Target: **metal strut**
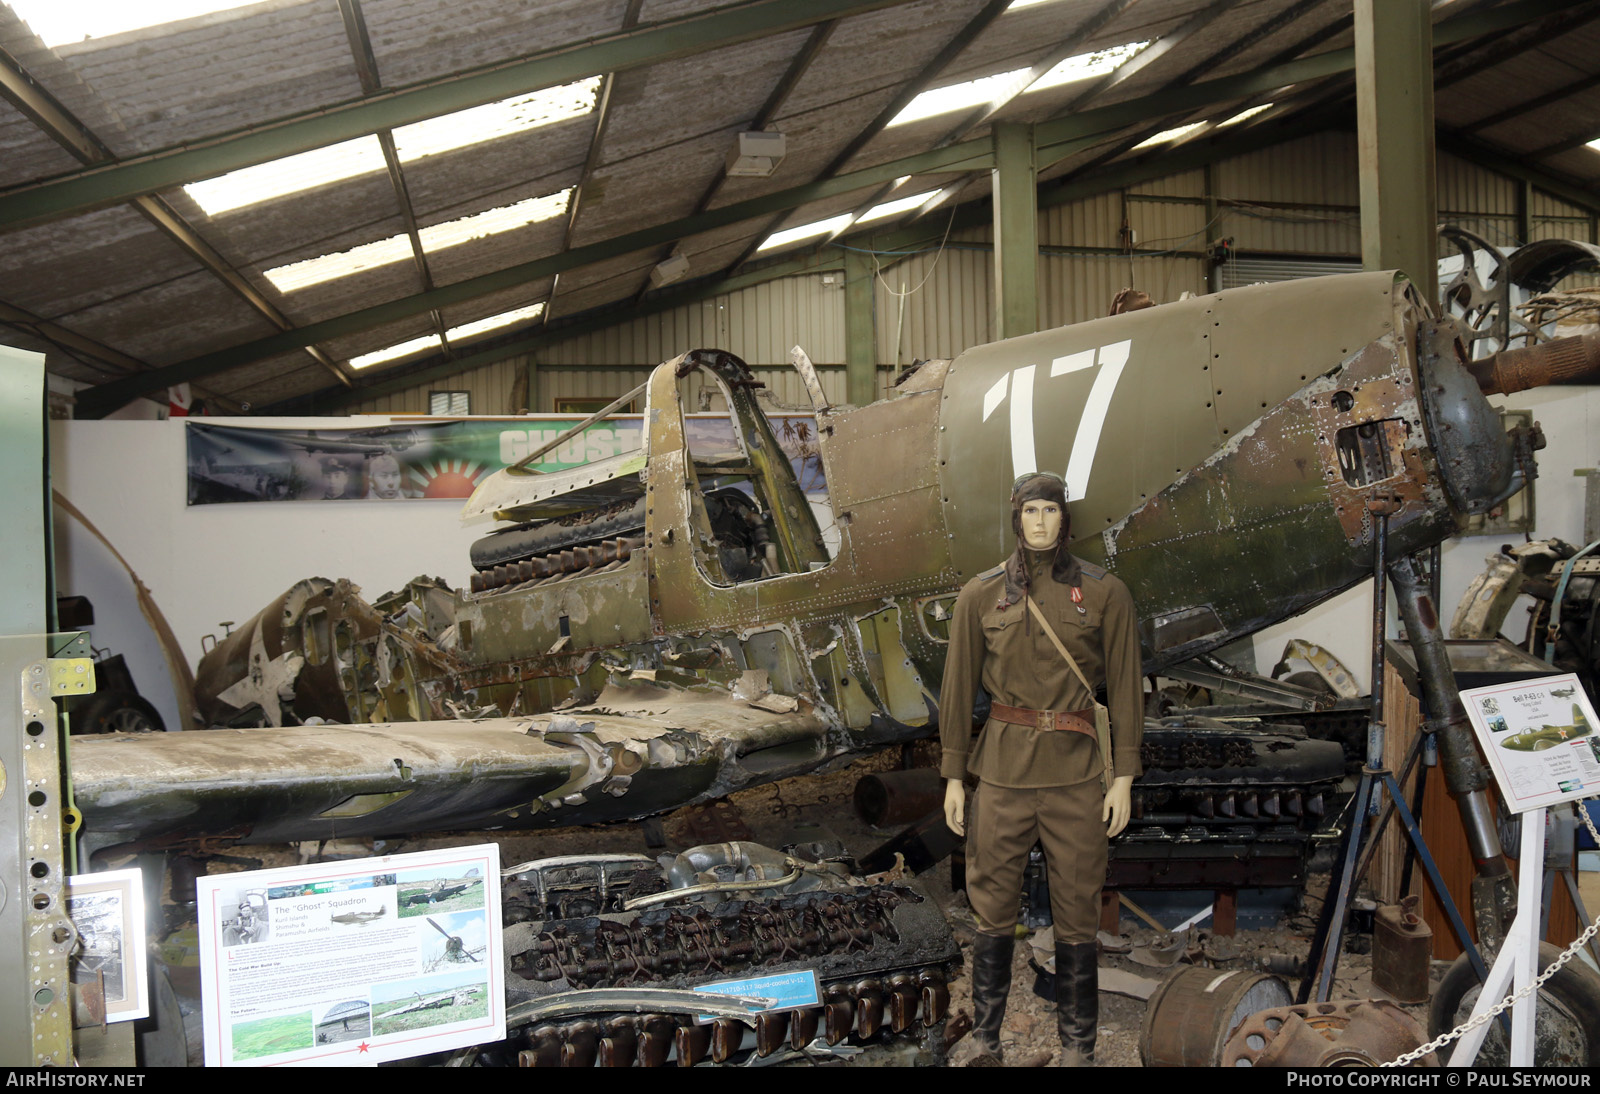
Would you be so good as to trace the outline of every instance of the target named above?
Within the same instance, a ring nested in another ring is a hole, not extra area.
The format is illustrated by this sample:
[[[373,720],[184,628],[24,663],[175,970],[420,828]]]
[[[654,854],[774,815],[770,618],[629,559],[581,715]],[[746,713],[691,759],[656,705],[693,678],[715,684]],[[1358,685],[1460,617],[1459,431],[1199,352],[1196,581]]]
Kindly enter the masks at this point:
[[[1392,815],[1397,816],[1457,937],[1481,980],[1488,971],[1447,888],[1399,785],[1384,763],[1384,648],[1387,602],[1385,580],[1388,521],[1394,502],[1383,497],[1368,500],[1374,528],[1374,596],[1372,614],[1372,696],[1366,759],[1354,800],[1352,817],[1341,844],[1341,866],[1333,892],[1325,899],[1296,1001],[1301,1004],[1309,1002],[1314,981],[1317,1002],[1329,1001],[1351,897],[1372,859],[1371,849]],[[1445,742],[1447,783],[1460,804],[1482,881],[1486,864],[1505,869],[1494,827],[1473,833],[1480,806],[1487,780],[1466,733],[1466,717],[1456,694],[1431,601],[1418,578],[1414,561],[1403,557],[1388,567],[1423,679],[1427,710],[1446,715],[1435,728]],[[1453,739],[1448,732],[1451,713],[1444,697],[1453,701],[1461,735]],[[1474,881],[1474,905],[1482,938],[1485,912],[1478,908],[1479,885]],[[1417,754],[1415,746],[1406,765],[1409,769]]]

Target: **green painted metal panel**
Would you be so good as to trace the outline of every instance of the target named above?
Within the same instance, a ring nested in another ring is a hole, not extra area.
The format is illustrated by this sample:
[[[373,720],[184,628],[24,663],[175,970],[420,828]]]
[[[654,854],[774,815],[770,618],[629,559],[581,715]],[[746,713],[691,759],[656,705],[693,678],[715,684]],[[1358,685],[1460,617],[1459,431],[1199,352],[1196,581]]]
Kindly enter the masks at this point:
[[[1435,174],[1433,84],[1430,5],[1427,0],[1355,0],[1355,37],[1360,200],[1363,265],[1369,270],[1402,269],[1417,279],[1427,299],[1436,298],[1436,258],[1437,188]]]
[[[871,256],[855,250],[845,252],[845,300],[847,399],[854,406],[865,406],[877,398],[875,312],[875,268]]]
[[[36,634],[46,630],[46,562],[42,551],[45,539],[43,410],[45,360],[44,355],[0,345],[0,465],[8,470],[3,479],[5,521],[0,521],[0,559],[4,559],[7,592],[0,599],[0,634]]]
[[[1037,263],[1038,259],[1036,172],[1032,127],[1014,123],[1000,123],[992,128],[995,165],[992,172],[995,252],[994,259],[996,330],[1001,339],[1032,333],[1038,329]]]

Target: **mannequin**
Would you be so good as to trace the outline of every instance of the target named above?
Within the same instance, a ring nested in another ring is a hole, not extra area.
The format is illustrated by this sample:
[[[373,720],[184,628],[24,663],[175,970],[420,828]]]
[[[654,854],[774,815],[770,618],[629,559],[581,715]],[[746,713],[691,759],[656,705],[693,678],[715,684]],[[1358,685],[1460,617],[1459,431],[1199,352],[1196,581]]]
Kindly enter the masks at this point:
[[[1066,551],[1069,527],[1064,482],[1043,472],[1018,478],[1012,489],[1012,527],[1019,543],[1006,563],[976,576],[961,590],[952,618],[940,708],[946,822],[955,834],[967,836],[967,889],[979,930],[973,946],[974,1064],[999,1064],[999,1038],[1009,986],[1022,873],[1033,842],[1041,840],[1047,857],[1056,941],[1056,997],[1064,1066],[1092,1065],[1098,1010],[1098,918],[1108,839],[1124,830],[1131,813],[1131,781],[1141,773],[1139,747],[1143,726],[1141,662],[1133,599],[1120,579]],[[1110,716],[1113,779],[1103,786],[1104,763],[1094,732],[1093,699],[1028,608],[1032,600],[1091,685],[1105,685]],[[974,743],[969,739],[973,702],[979,686],[991,696],[991,716]],[[962,782],[968,772],[979,780],[969,817]]]

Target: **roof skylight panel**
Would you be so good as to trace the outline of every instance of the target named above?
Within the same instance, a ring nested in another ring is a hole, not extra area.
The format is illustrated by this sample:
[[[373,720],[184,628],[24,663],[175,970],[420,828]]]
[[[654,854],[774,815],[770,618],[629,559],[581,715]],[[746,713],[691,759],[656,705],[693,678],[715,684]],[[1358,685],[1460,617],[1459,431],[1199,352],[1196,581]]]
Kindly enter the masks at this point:
[[[117,34],[250,5],[260,0],[102,0],[8,0],[12,12],[25,21],[46,46],[54,47]]]
[[[1149,41],[1137,41],[1067,58],[1055,66],[1027,88],[1027,93],[1034,92],[1110,73],[1123,63],[1148,45]]]
[[[409,236],[401,234],[389,238],[263,271],[263,275],[279,292],[288,293],[410,258],[412,254]]]
[[[893,216],[919,207],[938,191],[930,190],[884,202],[873,207],[856,219],[857,224]]]
[[[850,226],[855,214],[847,212],[827,219],[781,230],[772,234],[757,248],[758,252],[772,249],[805,239],[829,234],[835,231]]]
[[[263,276],[281,292],[288,293],[410,258],[412,254],[409,236],[400,234],[385,239],[263,271]],[[420,229],[419,234],[425,252],[432,253],[476,239],[498,234],[564,215],[573,190],[569,188],[555,194],[532,198],[506,206]]]
[[[441,342],[438,334],[430,334],[408,340],[395,345],[351,358],[348,363],[352,369],[362,369],[377,364],[398,359],[424,350],[440,348]]]
[[[1242,111],[1219,123],[1219,127],[1231,125],[1244,121],[1271,108],[1275,103],[1268,102]]]
[[[594,77],[517,96],[400,127],[393,131],[399,158],[406,162],[519,133],[590,113],[595,107],[601,76]]]
[[[528,319],[537,318],[544,312],[545,302],[538,302],[531,305],[490,316],[449,329],[446,333],[452,342],[463,341],[492,330],[498,329]]]
[[[1134,146],[1135,150],[1179,140],[1205,127],[1220,128],[1241,122],[1271,108],[1272,103],[1266,103],[1239,112],[1220,122],[1214,123],[1204,120],[1175,127],[1157,133]]]
[[[597,76],[479,106],[396,128],[393,132],[398,158],[406,163],[517,134],[593,112],[601,78]],[[188,194],[211,216],[264,201],[385,169],[381,146],[375,136],[367,136],[246,168],[184,187]]]
[[[1029,69],[1016,69],[921,92],[889,122],[889,126],[900,125],[990,102],[1017,92],[1019,82],[1026,77]]]
[[[566,212],[573,188],[567,188],[554,194],[532,198],[465,217],[420,229],[419,234],[425,250],[430,253],[478,238],[501,233],[560,216]]]
[[[1173,141],[1207,124],[1204,120],[1179,126],[1158,132],[1134,146],[1135,150]]]
[[[375,136],[367,136],[286,157],[185,186],[186,193],[209,215],[213,216],[283,195],[305,191],[315,187],[382,170],[385,166],[381,145]]]
[[[501,313],[448,329],[445,334],[452,343],[468,340],[478,335],[528,319],[536,318],[544,312],[545,302],[538,302],[531,305]],[[352,368],[359,369],[408,356],[425,350],[441,348],[441,342],[437,334],[429,334],[404,341],[395,345],[351,358],[349,363]]]
[[[887,124],[899,125],[987,103],[1003,102],[1020,93],[1026,94],[1106,74],[1148,45],[1148,40],[1127,43],[1066,58],[1032,83],[1024,83],[1032,69],[1019,68],[922,92]]]

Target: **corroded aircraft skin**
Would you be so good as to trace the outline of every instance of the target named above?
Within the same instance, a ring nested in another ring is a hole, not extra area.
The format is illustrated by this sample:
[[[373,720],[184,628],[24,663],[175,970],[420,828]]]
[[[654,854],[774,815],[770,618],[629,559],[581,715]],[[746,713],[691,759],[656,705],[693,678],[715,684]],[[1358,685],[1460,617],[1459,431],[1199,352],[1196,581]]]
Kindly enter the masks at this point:
[[[508,521],[572,521],[574,511],[643,514],[640,529],[499,566],[466,592],[423,581],[370,607],[347,582],[305,581],[214,650],[200,669],[200,705],[214,724],[280,725],[315,717],[344,724],[76,740],[71,760],[77,802],[94,845],[210,835],[261,842],[463,828],[556,826],[639,817],[821,767],[843,756],[930,733],[953,599],[963,582],[1010,551],[1008,489],[1016,475],[1043,468],[1066,476],[1076,552],[1115,571],[1133,589],[1150,672],[1278,622],[1372,575],[1375,505],[1387,512],[1391,561],[1451,535],[1460,514],[1491,508],[1533,471],[1529,438],[1514,446],[1481,392],[1449,323],[1435,320],[1402,274],[1380,272],[1243,288],[986,345],[916,370],[890,398],[859,409],[824,406],[808,362],[797,361],[812,396],[830,510],[820,524],[755,398],[749,369],[728,353],[698,350],[656,368],[647,387],[643,452],[553,476],[499,472],[473,501]],[[739,451],[715,457],[690,450],[680,381],[700,371],[727,396]]]

